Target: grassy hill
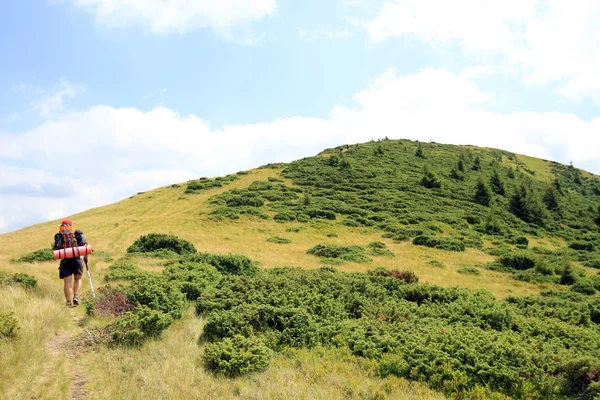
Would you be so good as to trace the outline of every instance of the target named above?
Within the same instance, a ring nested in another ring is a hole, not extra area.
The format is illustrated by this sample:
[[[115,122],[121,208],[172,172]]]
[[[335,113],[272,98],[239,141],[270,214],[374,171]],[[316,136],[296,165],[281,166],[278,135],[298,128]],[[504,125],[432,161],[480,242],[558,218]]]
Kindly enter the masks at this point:
[[[434,398],[452,396],[478,398],[586,398],[600,392],[600,302],[598,298],[600,258],[600,179],[574,167],[493,149],[391,140],[340,146],[288,164],[275,164],[214,179],[203,178],[138,194],[120,202],[71,216],[95,249],[90,266],[100,297],[85,308],[64,309],[56,262],[44,262],[38,252],[26,263],[17,259],[47,247],[60,221],[41,224],[0,236],[0,279],[0,313],[10,313],[20,329],[17,335],[0,339],[0,392],[12,398],[327,398]],[[37,288],[27,290],[13,274],[24,273],[37,279]],[[124,316],[114,310],[119,300],[132,307],[132,313]],[[186,254],[181,243],[195,247],[201,254]],[[177,236],[168,240],[146,235],[153,233]],[[83,294],[89,299],[87,282]]]

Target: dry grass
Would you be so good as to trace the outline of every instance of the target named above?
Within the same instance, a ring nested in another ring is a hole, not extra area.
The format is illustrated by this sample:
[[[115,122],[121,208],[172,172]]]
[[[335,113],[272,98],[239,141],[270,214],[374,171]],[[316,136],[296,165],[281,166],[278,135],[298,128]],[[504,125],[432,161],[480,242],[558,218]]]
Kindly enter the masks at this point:
[[[358,359],[345,352],[323,349],[291,351],[274,357],[269,369],[263,373],[235,379],[229,379],[213,375],[205,370],[202,363],[203,346],[197,343],[204,322],[194,316],[189,309],[182,320],[175,323],[165,334],[162,340],[147,344],[141,351],[127,348],[103,348],[96,352],[89,352],[82,359],[86,370],[91,373],[88,377],[92,383],[86,388],[93,394],[90,399],[189,399],[193,398],[214,399],[352,399],[357,398],[440,399],[444,397],[418,384],[414,384],[398,378],[379,379],[373,375],[371,361]]]

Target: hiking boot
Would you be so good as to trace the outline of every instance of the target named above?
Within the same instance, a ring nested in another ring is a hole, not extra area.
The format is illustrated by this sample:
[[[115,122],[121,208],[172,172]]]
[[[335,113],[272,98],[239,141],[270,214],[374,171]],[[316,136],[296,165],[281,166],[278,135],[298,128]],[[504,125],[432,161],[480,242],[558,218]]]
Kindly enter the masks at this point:
[[[73,303],[72,302],[67,300],[66,302],[66,306],[68,307],[72,307],[73,305]]]
[[[81,303],[80,302],[78,295],[75,295],[73,299],[73,306],[77,306]]]

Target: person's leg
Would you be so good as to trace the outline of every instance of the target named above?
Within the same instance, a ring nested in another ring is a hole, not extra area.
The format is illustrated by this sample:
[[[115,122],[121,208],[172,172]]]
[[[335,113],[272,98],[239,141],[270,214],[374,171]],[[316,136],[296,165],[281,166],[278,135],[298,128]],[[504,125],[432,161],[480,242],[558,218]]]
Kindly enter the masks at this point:
[[[64,282],[64,294],[67,301],[71,301],[72,299],[73,292],[72,287],[72,283],[73,277],[74,276],[70,275],[63,278]]]
[[[79,294],[81,289],[82,283],[82,275],[76,274],[78,275],[74,275],[74,279],[73,288],[74,297],[78,299],[77,300],[79,300]],[[79,301],[77,301],[78,304]]]

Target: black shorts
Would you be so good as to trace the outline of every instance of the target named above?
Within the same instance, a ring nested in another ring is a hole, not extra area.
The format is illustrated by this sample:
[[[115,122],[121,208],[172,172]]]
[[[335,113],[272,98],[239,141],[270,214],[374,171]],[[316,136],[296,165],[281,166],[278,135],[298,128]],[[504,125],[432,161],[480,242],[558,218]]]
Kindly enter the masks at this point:
[[[69,276],[74,275],[82,275],[84,266],[83,260],[79,257],[75,257],[77,258],[73,258],[65,259],[61,260],[59,268],[59,278],[62,279]]]

